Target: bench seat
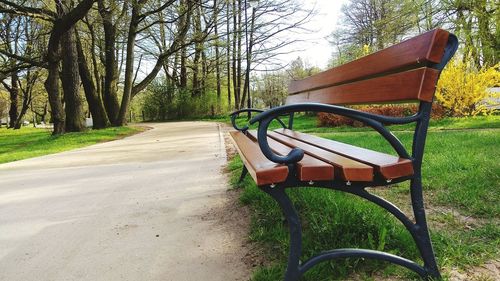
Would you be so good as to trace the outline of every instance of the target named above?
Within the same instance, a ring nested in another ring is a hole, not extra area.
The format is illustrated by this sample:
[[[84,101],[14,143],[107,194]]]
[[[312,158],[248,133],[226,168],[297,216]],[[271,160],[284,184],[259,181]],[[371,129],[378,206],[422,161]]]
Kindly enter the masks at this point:
[[[411,160],[359,147],[331,140],[325,139],[315,136],[286,129],[280,129],[275,131],[276,132],[305,143],[320,147],[325,150],[338,154],[373,167],[384,179],[389,180],[413,175],[413,165]]]
[[[258,185],[270,184],[284,182],[288,175],[288,167],[285,165],[279,164],[272,162],[265,157],[260,150],[258,144],[254,141],[247,137],[244,133],[236,131],[237,132],[229,132],[239,153],[240,157],[247,168],[249,173]]]
[[[330,140],[323,139],[318,137],[286,129],[280,129],[268,132],[268,142],[274,153],[285,156],[296,146],[305,152],[304,158],[297,163],[297,178],[301,181],[330,181],[336,179],[355,182],[371,182],[377,177],[389,180],[413,175],[413,165],[411,160]],[[275,184],[285,182],[290,172],[288,166],[275,163],[267,159],[261,151],[258,142],[257,132],[252,130],[245,132],[236,131],[229,133],[249,173],[258,185]]]

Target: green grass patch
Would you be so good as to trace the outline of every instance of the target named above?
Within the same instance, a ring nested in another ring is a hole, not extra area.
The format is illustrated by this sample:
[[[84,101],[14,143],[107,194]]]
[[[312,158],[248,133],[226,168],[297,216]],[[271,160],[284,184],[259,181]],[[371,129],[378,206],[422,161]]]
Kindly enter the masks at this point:
[[[83,147],[102,142],[110,141],[130,135],[145,130],[140,127],[115,127],[99,130],[91,130],[79,133],[69,133],[57,136],[51,136],[51,130],[34,128],[23,128],[19,130],[13,130],[0,128],[0,163],[10,162],[50,154],[56,153],[73,149]]]
[[[500,151],[498,147],[500,140],[500,118],[495,116],[462,119],[450,118],[432,121],[427,140],[423,168],[423,179],[426,204],[432,210],[428,213],[436,255],[443,272],[448,272],[453,268],[463,269],[499,257],[500,241]],[[399,222],[377,206],[350,195],[334,191],[303,188],[288,191],[301,216],[303,224],[304,246],[302,261],[323,250],[344,247],[356,247],[383,250],[412,259],[418,259],[418,252],[412,239]],[[288,243],[287,226],[275,202],[266,194],[257,188],[248,176],[243,183],[242,202],[249,205],[253,212],[250,238],[263,245],[273,263],[258,269],[254,274],[252,280],[262,281],[279,280],[284,273]],[[357,280],[371,280],[371,276],[396,276],[405,280],[416,279],[415,275],[407,270],[382,262],[349,259],[323,263],[307,273],[303,280],[341,280],[355,276]],[[316,134],[320,136],[392,154],[392,148],[375,132],[368,132],[366,128],[315,128],[315,117],[299,116],[296,121],[296,129]],[[401,205],[404,210],[411,210],[408,200],[409,189],[407,183],[375,192]],[[397,126],[394,133],[410,148],[412,133],[407,131],[413,127]],[[230,164],[234,184],[243,166],[237,156]],[[471,222],[464,222],[465,218]]]
[[[493,129],[489,130],[467,130],[459,131],[453,130],[429,131],[427,139],[422,171],[424,190],[431,191],[435,195],[434,202],[439,204],[458,208],[466,215],[471,215],[481,217],[500,216],[500,161],[500,151],[498,147],[500,140],[500,130]],[[375,132],[346,132],[344,133],[321,133],[320,136],[388,153],[394,154],[389,144]],[[412,133],[403,131],[394,133],[410,149]]]

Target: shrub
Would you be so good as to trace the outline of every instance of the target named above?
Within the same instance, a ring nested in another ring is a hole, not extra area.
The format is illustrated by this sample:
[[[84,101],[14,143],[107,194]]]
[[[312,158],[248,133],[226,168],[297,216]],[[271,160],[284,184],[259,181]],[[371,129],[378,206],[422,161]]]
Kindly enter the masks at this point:
[[[494,109],[488,106],[489,103],[488,98],[496,98],[500,97],[497,93],[496,97],[488,92],[488,88],[500,85],[500,64],[490,67],[486,67],[479,70],[473,68],[470,64],[462,62],[458,60],[453,60],[444,70],[438,83],[436,94],[436,98],[439,103],[448,110],[452,112],[454,116],[466,116],[487,115],[493,113]]]
[[[374,114],[387,116],[398,117],[410,116],[418,111],[418,106],[415,104],[407,104],[405,105],[385,105],[363,106],[356,106],[355,108],[362,111]],[[364,124],[355,120],[338,115],[327,113],[318,113],[318,122],[319,126],[329,127],[348,126],[360,127]],[[438,104],[434,104],[431,116],[434,119],[439,119],[445,116],[446,112],[444,108]]]
[[[158,81],[154,81],[148,88],[149,91],[144,95],[143,106],[142,110],[149,120],[154,120],[163,121],[169,118],[169,114],[172,110],[175,88],[167,83],[163,83]]]
[[[208,92],[198,97],[192,97],[192,91],[189,89],[180,89],[171,84],[167,81],[163,79],[157,79],[148,87],[148,91],[142,95],[142,111],[146,120],[151,121],[162,121],[176,119],[193,118],[197,118],[216,115],[217,99],[215,93],[212,92]]]

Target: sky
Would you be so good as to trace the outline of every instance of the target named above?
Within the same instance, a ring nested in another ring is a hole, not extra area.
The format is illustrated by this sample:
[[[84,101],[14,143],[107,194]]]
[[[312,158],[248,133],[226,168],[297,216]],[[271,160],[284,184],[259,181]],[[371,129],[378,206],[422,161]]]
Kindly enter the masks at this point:
[[[296,44],[290,48],[292,48],[297,51],[291,54],[283,55],[280,57],[282,61],[289,62],[295,59],[299,56],[305,61],[306,61],[312,66],[317,66],[323,69],[327,67],[328,62],[331,57],[333,48],[326,38],[336,29],[340,15],[341,6],[348,1],[346,0],[320,0],[312,1],[302,0],[307,8],[311,7],[315,7],[318,12],[305,27],[311,31],[302,35],[304,41]]]

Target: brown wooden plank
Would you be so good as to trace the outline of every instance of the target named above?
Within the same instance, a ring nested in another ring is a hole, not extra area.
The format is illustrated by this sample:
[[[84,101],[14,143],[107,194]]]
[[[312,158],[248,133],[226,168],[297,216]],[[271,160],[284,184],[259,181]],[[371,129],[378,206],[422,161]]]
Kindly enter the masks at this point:
[[[334,167],[326,162],[320,160],[306,154],[301,161],[297,162],[297,174],[299,180],[304,181],[325,181],[334,179]],[[292,148],[274,140],[274,139],[268,137],[268,143],[272,150],[276,153],[282,156],[288,155]],[[248,136],[256,140],[257,140],[257,131],[248,131]]]
[[[268,136],[288,146],[294,147],[298,147],[304,150],[305,153],[328,163],[335,167],[335,174],[340,176],[343,180],[350,181],[372,181],[374,171],[371,166],[353,160],[335,153],[322,149],[318,147],[295,139],[275,132],[269,132]]]
[[[241,158],[257,185],[264,185],[283,182],[285,181],[288,175],[288,167],[285,165],[277,164],[267,159],[262,153],[258,145],[244,134],[237,131],[229,132]]]
[[[436,29],[410,39],[375,53],[343,65],[320,73],[302,80],[292,81],[289,86],[289,93],[294,94],[315,89],[341,84],[350,81],[358,80],[379,74],[389,72],[400,69],[422,66],[426,62],[430,62],[439,63],[444,53],[444,49],[448,39],[449,33],[441,29]]]
[[[411,160],[367,149],[354,146],[336,141],[324,139],[319,137],[298,132],[286,129],[279,129],[275,131],[281,134],[321,148],[361,162],[374,167],[385,179],[393,179],[405,176],[413,175],[413,165]]]
[[[417,100],[432,101],[439,73],[437,70],[426,68],[420,68],[415,70],[403,72],[381,77],[325,88],[288,96],[286,103],[289,104],[305,102],[314,102],[330,104],[349,104],[376,103]]]

